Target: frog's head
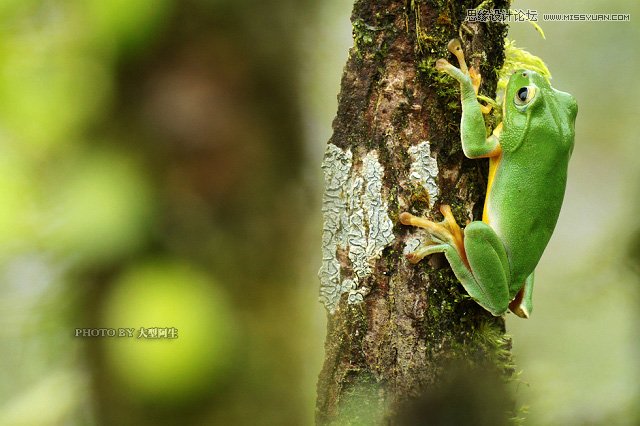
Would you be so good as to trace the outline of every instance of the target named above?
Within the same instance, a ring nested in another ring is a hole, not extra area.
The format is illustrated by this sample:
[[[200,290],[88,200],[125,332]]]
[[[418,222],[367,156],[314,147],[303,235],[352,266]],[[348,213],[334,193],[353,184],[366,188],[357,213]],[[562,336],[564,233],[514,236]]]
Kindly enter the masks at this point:
[[[574,125],[577,113],[577,104],[574,98],[570,94],[553,89],[546,78],[535,71],[522,69],[514,72],[508,83],[504,99],[503,112],[504,127],[513,133],[506,138],[503,148],[514,151],[526,140],[555,140],[570,151],[573,145],[574,133]]]

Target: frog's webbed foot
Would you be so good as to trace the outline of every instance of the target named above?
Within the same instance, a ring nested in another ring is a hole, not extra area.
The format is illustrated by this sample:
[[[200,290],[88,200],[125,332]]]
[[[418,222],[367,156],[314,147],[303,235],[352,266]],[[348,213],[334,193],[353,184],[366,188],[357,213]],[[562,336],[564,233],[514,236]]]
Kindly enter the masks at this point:
[[[463,232],[456,222],[451,212],[450,206],[446,205],[441,205],[440,210],[444,217],[441,222],[434,222],[422,217],[418,217],[406,212],[401,213],[399,218],[402,224],[414,226],[426,229],[429,233],[432,242],[425,246],[420,247],[414,252],[408,254],[407,257],[412,263],[416,263],[428,255],[438,252],[444,252],[443,248],[447,245],[453,246],[460,255],[466,262],[466,254],[464,248],[464,241]]]
[[[448,49],[457,59],[460,67],[458,68],[449,63],[446,59],[442,58],[436,61],[435,67],[438,71],[447,73],[448,74],[457,80],[462,84],[472,82],[466,63],[460,42],[458,39],[452,39],[448,44]]]
[[[478,96],[480,86],[482,81],[481,74],[477,71],[475,67],[472,66],[469,70],[469,76],[470,76],[476,97]],[[485,105],[480,102],[480,106],[481,112],[486,115],[490,113],[492,109],[492,105],[490,104]]]
[[[474,88],[477,82],[479,88],[480,76],[472,67],[473,77],[470,73],[465,60],[460,41],[457,39],[452,39],[447,46],[448,50],[457,58],[459,65],[459,69],[451,64],[445,58],[438,59],[435,66],[438,71],[447,73],[448,74],[457,80],[462,84],[469,83],[469,81]]]
[[[447,46],[448,50],[457,58],[459,65],[459,69],[452,65],[445,59],[438,59],[436,62],[436,69],[439,71],[444,72],[450,75],[464,85],[464,80],[470,79],[474,92],[477,97],[482,80],[480,72],[474,67],[468,68],[465,60],[464,55],[460,41],[457,39],[452,39]],[[480,104],[480,107],[483,114],[488,114],[492,109],[491,105],[486,105]]]

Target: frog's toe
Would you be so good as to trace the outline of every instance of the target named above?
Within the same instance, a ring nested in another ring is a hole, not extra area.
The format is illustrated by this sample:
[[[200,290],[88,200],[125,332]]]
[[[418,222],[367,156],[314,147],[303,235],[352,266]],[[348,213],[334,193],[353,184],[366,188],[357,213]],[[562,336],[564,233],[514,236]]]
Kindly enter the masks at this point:
[[[436,61],[435,67],[437,71],[444,72],[453,67],[446,59],[442,58],[441,58]]]
[[[399,217],[400,222],[404,225],[412,225],[412,220],[414,217],[413,215],[407,212],[404,212],[400,214]]]
[[[461,51],[461,44],[459,40],[460,39],[453,39],[448,42],[448,43],[447,47],[450,52],[455,55],[458,56],[458,52]]]
[[[492,109],[492,105],[484,105],[480,104],[480,109],[482,113],[482,114],[486,115],[490,113]]]
[[[476,95],[478,94],[479,89],[482,80],[481,75],[476,69],[475,67],[471,67],[470,69],[469,67],[469,75],[471,79]]]
[[[445,243],[441,243],[431,242],[432,243],[424,244],[420,245],[415,251],[405,254],[405,256],[409,262],[413,263],[417,263],[427,256],[432,255],[430,254],[445,252],[450,245]]]

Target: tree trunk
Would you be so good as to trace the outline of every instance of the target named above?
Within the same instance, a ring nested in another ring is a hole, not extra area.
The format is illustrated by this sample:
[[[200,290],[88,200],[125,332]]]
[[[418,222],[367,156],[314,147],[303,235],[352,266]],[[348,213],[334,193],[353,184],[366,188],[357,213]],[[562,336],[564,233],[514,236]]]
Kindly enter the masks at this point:
[[[462,365],[494,371],[504,379],[513,373],[503,317],[494,317],[467,296],[442,255],[434,255],[413,266],[402,254],[416,244],[420,230],[400,225],[397,217],[403,211],[441,221],[438,204],[450,204],[457,221],[462,225],[481,217],[485,191],[488,162],[465,159],[461,148],[459,130],[461,108],[458,82],[435,71],[434,64],[439,57],[450,58],[446,42],[461,36],[468,64],[479,69],[484,79],[479,93],[494,97],[498,71],[504,60],[503,45],[507,25],[493,22],[462,25],[467,10],[477,7],[480,1],[453,2],[406,0],[356,0],[352,16],[354,44],[343,75],[337,115],[323,164],[325,183],[321,279],[321,299],[329,312],[325,362],[318,381],[317,422],[351,424],[402,423],[416,406],[406,405],[406,401],[422,401],[424,407],[433,406],[427,413],[435,425],[443,405],[434,404],[434,394],[446,392],[443,383],[458,383],[452,387],[468,386],[469,382],[452,380]],[[508,10],[508,1],[494,1],[492,8]]]

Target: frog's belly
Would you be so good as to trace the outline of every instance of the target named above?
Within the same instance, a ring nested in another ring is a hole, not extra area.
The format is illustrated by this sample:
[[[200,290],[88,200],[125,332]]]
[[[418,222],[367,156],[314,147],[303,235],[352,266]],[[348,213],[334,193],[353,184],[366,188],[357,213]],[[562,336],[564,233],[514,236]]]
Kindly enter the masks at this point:
[[[535,268],[554,230],[562,203],[566,180],[566,173],[552,173],[545,175],[545,182],[539,182],[535,183],[525,180],[531,176],[519,175],[510,175],[504,171],[501,177],[507,179],[496,179],[487,198],[485,222],[494,230],[504,245],[509,260],[511,272],[511,281],[515,284],[521,283]]]

